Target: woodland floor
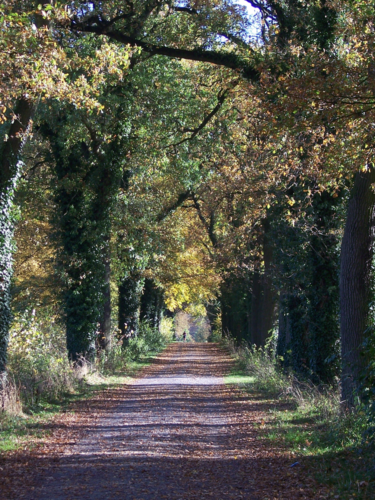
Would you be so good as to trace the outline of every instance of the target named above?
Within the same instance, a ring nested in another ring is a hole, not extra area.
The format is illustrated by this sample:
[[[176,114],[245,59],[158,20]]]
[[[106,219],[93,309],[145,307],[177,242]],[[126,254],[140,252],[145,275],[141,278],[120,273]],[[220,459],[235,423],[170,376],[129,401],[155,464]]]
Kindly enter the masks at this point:
[[[290,467],[296,459],[285,449],[278,448],[265,439],[264,423],[271,404],[255,400],[235,387],[224,384],[223,375],[233,369],[233,360],[215,344],[188,344],[176,343],[171,345],[136,379],[121,387],[104,391],[92,399],[75,404],[74,412],[67,412],[54,420],[48,440],[33,448],[11,452],[0,458],[0,500],[86,500],[217,499],[282,500],[328,498],[329,492],[316,483],[302,463],[295,467]]]

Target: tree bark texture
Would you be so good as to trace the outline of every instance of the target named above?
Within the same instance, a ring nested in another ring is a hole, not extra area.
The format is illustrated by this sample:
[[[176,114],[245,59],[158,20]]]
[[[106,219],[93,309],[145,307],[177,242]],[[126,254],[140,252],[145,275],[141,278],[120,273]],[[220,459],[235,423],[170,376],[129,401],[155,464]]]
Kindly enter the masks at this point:
[[[1,164],[0,175],[0,374],[6,370],[7,350],[9,335],[9,328],[11,319],[10,300],[10,288],[13,271],[13,239],[15,222],[12,215],[13,202],[18,180],[21,174],[22,164],[20,160],[22,149],[27,139],[29,129],[33,113],[33,107],[30,101],[22,97],[17,103],[15,109],[15,120],[9,125],[8,134],[8,139],[4,141],[0,151],[0,160]]]
[[[363,355],[362,348],[369,319],[369,303],[371,290],[372,266],[375,216],[374,210],[375,198],[373,187],[375,180],[375,171],[372,166],[365,172],[360,172],[356,174],[347,212],[347,217],[341,249],[340,288],[340,317],[342,368],[342,400],[349,406],[353,406],[355,398],[360,386],[360,378],[366,366],[366,360]]]

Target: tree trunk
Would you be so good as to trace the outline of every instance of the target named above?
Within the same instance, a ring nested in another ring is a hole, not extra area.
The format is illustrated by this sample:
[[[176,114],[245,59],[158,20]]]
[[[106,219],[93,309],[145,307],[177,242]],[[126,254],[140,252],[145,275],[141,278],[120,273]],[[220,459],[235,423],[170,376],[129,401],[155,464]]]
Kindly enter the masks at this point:
[[[12,211],[16,187],[21,172],[22,164],[20,160],[22,149],[27,139],[29,129],[33,113],[33,107],[29,100],[22,98],[17,102],[15,110],[16,119],[10,125],[8,132],[8,140],[3,142],[1,149],[0,156],[1,167],[0,172],[0,374],[6,370],[7,350],[9,335],[9,328],[11,319],[10,300],[10,288],[13,270],[13,262],[12,258],[13,250],[14,221],[12,215]]]
[[[375,170],[372,166],[365,172],[360,172],[356,174],[353,188],[348,206],[347,217],[341,249],[340,290],[340,313],[342,368],[342,400],[349,406],[353,406],[355,396],[359,389],[361,375],[366,365],[366,360],[363,354],[362,349],[369,318],[369,303],[371,288],[371,269],[373,256],[375,195],[373,189],[375,181]]]
[[[126,345],[129,338],[133,336],[137,335],[139,327],[141,296],[143,285],[143,278],[142,280],[138,274],[131,274],[123,280],[119,287],[119,328],[124,338],[124,345]]]
[[[260,273],[259,269],[255,268],[254,270],[252,286],[251,305],[251,323],[250,327],[251,335],[251,343],[256,345],[258,347],[262,347],[264,344],[264,340],[262,337],[261,325],[262,321],[262,282]]]
[[[287,339],[287,315],[286,313],[287,295],[285,292],[280,292],[279,303],[278,325],[278,329],[277,344],[276,351],[277,355],[283,358],[282,364],[286,366],[286,358],[287,346],[290,339]]]
[[[316,203],[317,207],[316,212],[318,234],[311,237],[310,248],[311,282],[308,294],[309,303],[308,308],[308,316],[310,340],[309,355],[313,381],[319,383],[332,384],[337,375],[339,354],[337,344],[339,337],[339,293],[337,236],[329,231],[335,223],[335,215],[332,210],[336,200],[326,193],[320,196]],[[326,361],[330,358],[330,362]]]
[[[286,326],[290,328],[290,340],[289,344],[291,349],[291,363],[292,367],[295,372],[304,376],[308,374],[308,337],[308,323],[306,318],[307,302],[305,296],[297,292],[292,292],[288,297],[288,316],[289,324]]]
[[[164,291],[160,288],[158,288],[157,301],[156,309],[155,322],[155,328],[159,331],[160,331],[162,316],[163,318],[164,300]]]
[[[160,287],[156,286],[154,281],[152,279],[146,278],[142,295],[141,300],[140,319],[148,321],[151,327],[159,329],[161,319],[161,315],[163,304],[163,291]]]
[[[230,293],[228,289],[228,285],[227,280],[223,280],[220,287],[220,303],[222,319],[222,333],[223,337],[227,336],[231,334],[231,307],[229,299],[230,297]]]
[[[60,259],[61,265],[64,271],[66,286],[64,297],[64,305],[66,324],[67,348],[70,359],[76,362],[82,355],[92,360],[95,356],[95,347],[98,329],[103,310],[103,280],[105,274],[102,243],[103,227],[91,212],[92,208],[87,201],[84,182],[76,182],[81,179],[94,167],[87,153],[88,149],[85,143],[74,144],[67,151],[59,139],[58,134],[46,127],[44,131],[50,142],[55,158],[55,165],[58,182],[56,193],[56,202],[58,206],[60,215],[59,226],[62,248]],[[74,178],[74,187],[66,182]],[[95,227],[90,223],[95,220]],[[62,123],[59,128],[64,128]]]
[[[103,309],[103,313],[102,317],[100,321],[100,327],[99,336],[98,340],[99,348],[106,351],[110,350],[112,341],[111,334],[111,291],[110,284],[111,270],[111,266],[110,255],[108,255],[105,262],[105,271],[103,291],[104,299]]]
[[[262,286],[260,328],[260,344],[263,348],[267,340],[274,325],[276,313],[276,296],[272,281],[272,272],[273,248],[267,235],[269,228],[269,223],[266,219],[263,224],[264,228],[263,248],[264,268],[264,273],[262,277]]]
[[[220,299],[222,316],[222,330],[224,335],[229,335],[239,343],[243,340],[248,340],[248,334],[249,302],[249,281],[247,276],[238,276],[235,274],[229,274],[223,281],[221,285],[221,295]]]

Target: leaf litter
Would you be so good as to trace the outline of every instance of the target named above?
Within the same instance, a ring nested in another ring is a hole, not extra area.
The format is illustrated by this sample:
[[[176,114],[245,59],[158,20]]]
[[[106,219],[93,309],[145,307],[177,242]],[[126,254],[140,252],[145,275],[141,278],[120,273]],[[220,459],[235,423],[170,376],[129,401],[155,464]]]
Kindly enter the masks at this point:
[[[103,391],[90,400],[75,402],[70,411],[58,416],[50,426],[52,433],[46,440],[38,442],[33,448],[9,452],[0,457],[0,500],[110,500],[114,499],[145,500],[163,499],[176,500],[194,499],[263,500],[323,499],[332,497],[329,489],[317,483],[303,463],[303,457],[298,457],[299,466],[291,467],[296,461],[296,456],[266,440],[268,403],[252,399],[235,387],[224,384],[223,376],[233,368],[233,359],[215,344],[190,344],[176,343],[171,345],[148,367],[144,369],[140,377],[120,387]]]

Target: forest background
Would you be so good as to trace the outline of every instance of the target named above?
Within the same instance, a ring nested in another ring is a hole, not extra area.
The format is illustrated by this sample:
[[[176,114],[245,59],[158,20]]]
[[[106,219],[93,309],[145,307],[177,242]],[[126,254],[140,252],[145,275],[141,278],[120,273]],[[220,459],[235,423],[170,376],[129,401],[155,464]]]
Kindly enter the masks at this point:
[[[12,381],[24,388],[22,397],[32,405],[52,392],[56,397],[73,381],[76,366],[87,364],[116,369],[172,338],[173,314],[184,311],[201,323],[201,332],[206,332],[204,317],[211,321],[211,339],[229,338],[241,351],[247,367],[271,362],[273,373],[293,384],[341,394],[335,410],[339,418],[361,414],[361,438],[370,443],[373,429],[375,359],[373,267],[375,176],[373,161],[375,68],[373,55],[375,10],[369,2],[336,0],[161,1],[59,1],[41,2],[8,0],[0,5],[0,133],[1,137],[0,206],[0,363],[3,409],[9,405]]]

